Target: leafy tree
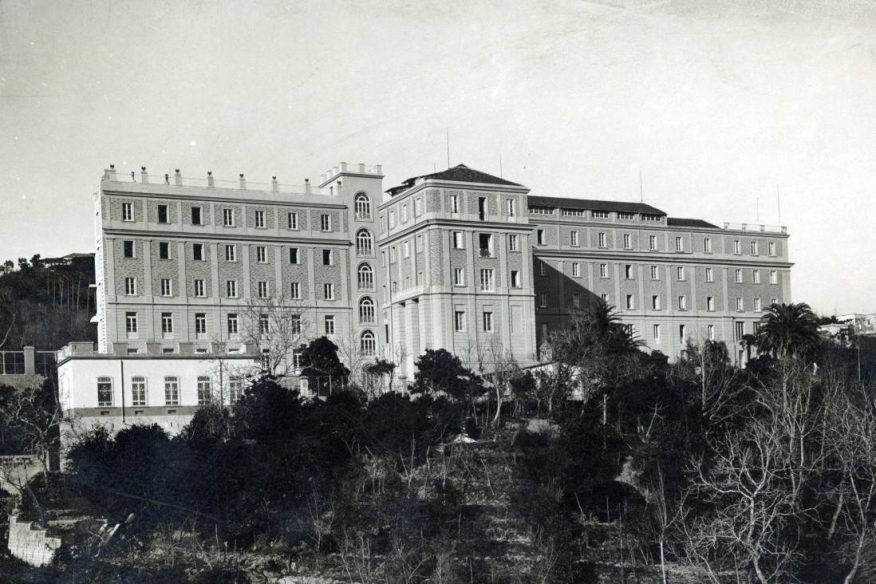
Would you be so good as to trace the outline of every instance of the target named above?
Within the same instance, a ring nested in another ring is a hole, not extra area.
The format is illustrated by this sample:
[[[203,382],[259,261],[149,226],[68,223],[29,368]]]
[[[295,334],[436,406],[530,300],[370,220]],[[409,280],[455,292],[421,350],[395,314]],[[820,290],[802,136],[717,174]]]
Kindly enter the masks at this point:
[[[433,393],[442,392],[453,399],[460,401],[472,400],[485,392],[483,381],[479,376],[469,369],[463,366],[459,358],[444,349],[427,349],[425,353],[418,358],[415,364],[417,369],[412,390],[416,393]]]
[[[817,318],[807,303],[777,304],[770,306],[761,319],[757,336],[759,349],[778,358],[803,356],[810,352],[818,345],[820,338],[818,332]]]
[[[342,363],[338,355],[338,346],[326,337],[324,336],[313,340],[301,353],[301,377],[305,377],[311,380],[311,387],[321,394],[346,385],[350,372],[348,368]]]

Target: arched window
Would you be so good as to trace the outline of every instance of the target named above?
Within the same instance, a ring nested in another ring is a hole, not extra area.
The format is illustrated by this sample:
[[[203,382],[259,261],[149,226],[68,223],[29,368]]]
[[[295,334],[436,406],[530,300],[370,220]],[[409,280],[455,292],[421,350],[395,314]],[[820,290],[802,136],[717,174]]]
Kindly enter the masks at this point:
[[[368,263],[362,263],[358,269],[358,289],[369,290],[373,289],[373,270]]]
[[[362,355],[373,356],[376,352],[376,339],[373,332],[367,330],[362,333],[360,340],[360,347]]]
[[[364,256],[368,256],[372,255],[372,237],[369,231],[365,229],[362,229],[357,232],[356,239],[356,245],[357,255]]]
[[[358,193],[355,197],[354,201],[355,205],[355,215],[357,220],[371,220],[371,206],[369,197],[363,193]]]
[[[375,316],[375,309],[373,300],[369,297],[363,297],[359,303],[359,319],[361,323],[373,323]]]

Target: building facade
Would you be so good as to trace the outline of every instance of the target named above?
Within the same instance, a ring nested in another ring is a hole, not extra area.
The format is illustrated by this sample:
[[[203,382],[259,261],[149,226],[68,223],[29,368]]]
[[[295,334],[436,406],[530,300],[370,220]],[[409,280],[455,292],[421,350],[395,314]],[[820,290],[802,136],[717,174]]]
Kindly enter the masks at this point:
[[[257,370],[276,347],[266,340],[279,328],[276,315],[281,315],[289,342],[288,371],[297,368],[295,347],[321,335],[333,339],[350,368],[380,357],[398,363],[401,377],[411,377],[416,358],[427,349],[445,348],[481,372],[511,358],[525,366],[544,359],[548,335],[597,298],[610,303],[646,346],[676,356],[686,340],[723,340],[741,360],[740,338],[754,332],[762,311],[774,302],[790,302],[790,266],[785,228],[725,224],[723,229],[701,220],[673,218],[647,204],[534,196],[522,185],[459,165],[441,172],[415,177],[383,193],[381,166],[340,164],[323,175],[316,187],[250,183],[242,176],[232,182],[184,179],[180,173],[155,177],[143,171],[123,176],[108,168],[94,197],[98,349],[74,343],[58,353],[62,398],[66,411],[100,422],[173,416],[184,422],[200,403],[234,400],[243,369]],[[239,372],[224,371],[221,363],[233,363]]]

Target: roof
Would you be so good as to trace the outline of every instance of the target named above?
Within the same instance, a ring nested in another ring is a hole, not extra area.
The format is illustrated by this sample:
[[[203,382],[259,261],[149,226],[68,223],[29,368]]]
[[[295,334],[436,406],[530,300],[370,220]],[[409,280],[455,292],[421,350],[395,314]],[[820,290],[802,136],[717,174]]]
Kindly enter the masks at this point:
[[[719,229],[719,227],[706,221],[699,219],[668,217],[667,220],[667,225],[672,226],[685,227],[704,228]]]
[[[522,185],[504,179],[499,177],[470,168],[463,164],[460,164],[456,166],[440,172],[408,178],[401,185],[388,189],[386,192],[392,195],[405,190],[413,186],[418,179],[487,184],[491,184],[521,187]]]
[[[643,203],[635,202],[624,202],[570,198],[551,197],[529,196],[528,199],[529,205],[556,208],[579,209],[651,214],[658,215],[666,215],[666,213],[652,206]]]

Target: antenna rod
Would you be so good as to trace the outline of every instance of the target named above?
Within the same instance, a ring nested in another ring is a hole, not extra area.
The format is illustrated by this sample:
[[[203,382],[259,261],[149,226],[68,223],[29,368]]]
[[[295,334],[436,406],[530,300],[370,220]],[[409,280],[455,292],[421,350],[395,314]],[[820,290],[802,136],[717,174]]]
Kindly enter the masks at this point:
[[[778,184],[776,185],[777,199],[777,200],[778,222],[780,226],[782,224],[781,215],[781,210],[780,195],[779,186]]]
[[[446,140],[447,162],[447,167],[449,170],[450,166],[450,143],[449,132],[449,128],[450,127],[446,128]]]
[[[503,172],[502,157],[500,153],[499,157],[500,173],[500,178],[503,178]]]
[[[757,197],[756,200],[756,223],[759,224],[760,224],[759,213],[759,197]]]
[[[640,202],[644,202],[643,180],[643,176],[642,169],[643,168],[639,167],[640,183]]]

